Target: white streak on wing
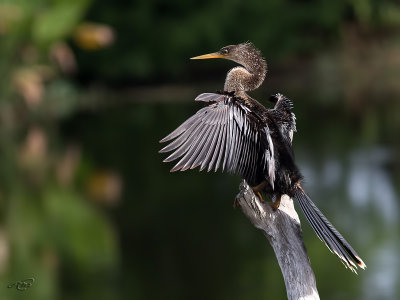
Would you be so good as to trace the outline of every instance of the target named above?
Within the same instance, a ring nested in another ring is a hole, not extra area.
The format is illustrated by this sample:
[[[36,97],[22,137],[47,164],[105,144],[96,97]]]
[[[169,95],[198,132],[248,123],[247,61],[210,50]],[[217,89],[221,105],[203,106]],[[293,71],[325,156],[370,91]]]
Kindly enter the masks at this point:
[[[268,173],[272,189],[274,189],[275,171],[274,149],[274,147],[271,136],[268,131],[267,133],[266,131],[269,148],[269,152],[270,156],[268,162]]]
[[[212,102],[217,102],[222,101],[225,96],[223,95],[212,93],[203,93],[199,95],[195,98],[195,101]]]

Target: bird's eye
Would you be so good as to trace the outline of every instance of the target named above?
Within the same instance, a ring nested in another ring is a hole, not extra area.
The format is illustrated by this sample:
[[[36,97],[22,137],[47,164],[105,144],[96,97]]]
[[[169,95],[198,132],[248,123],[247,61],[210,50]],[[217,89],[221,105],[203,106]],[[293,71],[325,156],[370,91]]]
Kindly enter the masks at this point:
[[[222,49],[221,48],[220,53],[224,55],[228,54],[229,50],[228,52],[228,49],[224,48],[226,49]]]

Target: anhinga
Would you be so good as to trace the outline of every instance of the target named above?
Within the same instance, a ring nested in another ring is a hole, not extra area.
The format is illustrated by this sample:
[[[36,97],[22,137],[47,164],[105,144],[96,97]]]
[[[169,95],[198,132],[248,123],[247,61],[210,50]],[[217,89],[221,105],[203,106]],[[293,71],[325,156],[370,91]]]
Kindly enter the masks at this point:
[[[313,229],[326,246],[340,258],[344,265],[354,271],[358,266],[364,269],[366,265],[350,245],[325,217],[307,195],[301,185],[302,176],[295,163],[292,147],[293,132],[296,131],[295,115],[292,111],[292,101],[280,94],[272,95],[271,100],[276,103],[273,109],[267,109],[257,101],[249,96],[246,92],[258,88],[264,80],[267,70],[266,62],[259,51],[250,42],[227,46],[217,52],[191,58],[196,59],[223,58],[231,60],[241,65],[233,68],[227,74],[223,92],[217,93],[202,93],[194,100],[207,102],[208,106],[201,109],[160,142],[172,141],[159,152],[174,152],[163,161],[168,162],[181,158],[171,171],[182,171],[200,166],[200,171],[204,169],[217,171],[220,167],[228,172],[240,175],[253,189],[261,197],[260,192],[271,196],[274,201],[272,205],[274,209],[278,209],[281,196],[285,194],[296,200]]]

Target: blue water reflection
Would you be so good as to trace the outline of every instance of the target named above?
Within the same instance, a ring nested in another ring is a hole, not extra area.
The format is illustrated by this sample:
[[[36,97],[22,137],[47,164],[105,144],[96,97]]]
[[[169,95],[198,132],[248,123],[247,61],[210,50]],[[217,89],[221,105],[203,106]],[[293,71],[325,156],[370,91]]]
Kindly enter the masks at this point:
[[[369,205],[373,208],[375,212],[382,220],[386,226],[392,226],[398,222],[399,210],[396,193],[390,176],[384,166],[391,162],[392,158],[389,150],[381,147],[375,147],[368,149],[355,150],[350,156],[350,167],[348,172],[349,176],[348,184],[347,188],[349,197],[356,207],[364,207]]]

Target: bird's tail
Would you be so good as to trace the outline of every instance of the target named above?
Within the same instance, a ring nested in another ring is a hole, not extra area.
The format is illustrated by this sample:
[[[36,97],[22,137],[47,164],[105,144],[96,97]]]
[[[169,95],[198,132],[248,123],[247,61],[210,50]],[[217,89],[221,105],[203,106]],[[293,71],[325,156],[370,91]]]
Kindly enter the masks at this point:
[[[325,244],[329,249],[339,257],[344,265],[356,273],[357,266],[365,270],[366,265],[351,246],[333,226],[316,206],[305,192],[299,184],[294,190],[294,197],[298,202],[307,220],[317,235]]]

